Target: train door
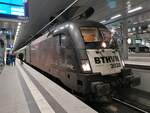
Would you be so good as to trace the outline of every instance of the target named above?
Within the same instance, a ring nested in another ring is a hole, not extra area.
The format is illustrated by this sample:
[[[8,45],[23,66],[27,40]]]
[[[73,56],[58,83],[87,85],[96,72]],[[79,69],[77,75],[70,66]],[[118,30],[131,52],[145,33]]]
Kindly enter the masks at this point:
[[[76,63],[75,57],[75,53],[73,45],[72,39],[70,35],[66,33],[67,34],[61,34],[60,37],[60,54],[61,62],[60,62],[63,67],[64,67],[65,75],[63,79],[64,83],[72,89],[75,89],[76,85],[76,82],[77,76],[75,72],[76,68],[76,66],[75,61]]]
[[[65,64],[65,68],[69,70],[74,70],[76,66],[75,65],[75,61],[76,63],[75,58],[75,53],[71,37],[67,34],[61,34],[60,37],[60,49],[61,53],[60,53],[62,61],[61,62],[64,66]]]
[[[64,34],[60,34],[59,37],[59,51],[60,49],[59,54],[59,65],[63,66],[64,67],[66,63],[65,53],[66,45],[66,35]]]

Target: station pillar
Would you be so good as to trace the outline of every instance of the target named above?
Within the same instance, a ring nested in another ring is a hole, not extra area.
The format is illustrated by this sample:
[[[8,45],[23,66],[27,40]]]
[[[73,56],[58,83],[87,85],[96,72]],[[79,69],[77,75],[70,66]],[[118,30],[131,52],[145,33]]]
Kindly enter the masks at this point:
[[[122,55],[125,61],[126,60],[128,59],[128,42],[127,44],[128,36],[128,23],[127,19],[126,19],[122,21],[122,26],[121,24],[122,28],[121,26],[122,30],[122,34],[123,42],[123,50],[122,53],[123,51]]]
[[[123,46],[123,51],[122,49],[123,54],[122,52],[122,56],[124,59],[125,60],[129,59],[128,58],[128,47],[129,49],[127,41],[128,39],[128,21],[126,17],[127,17],[127,12],[130,7],[126,7],[129,5],[127,5],[127,1],[125,0],[123,0],[123,4],[125,5],[123,5],[125,10],[123,10],[122,15],[123,18],[121,24],[122,37],[123,39],[122,38],[123,42],[122,40]]]

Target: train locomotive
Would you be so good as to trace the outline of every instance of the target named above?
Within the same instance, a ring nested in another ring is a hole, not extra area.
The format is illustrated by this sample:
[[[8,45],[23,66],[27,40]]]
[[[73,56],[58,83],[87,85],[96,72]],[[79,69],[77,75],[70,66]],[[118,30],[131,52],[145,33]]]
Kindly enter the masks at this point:
[[[126,69],[123,61],[120,55],[116,42],[111,35],[111,32],[102,24],[97,22],[91,21],[77,21],[75,22],[67,22],[56,26],[52,28],[45,33],[41,36],[27,45],[21,52],[23,52],[25,57],[25,61],[30,64],[48,73],[62,82],[66,86],[73,91],[78,93],[86,97],[92,98],[95,97],[101,97],[107,95],[111,93],[118,88],[131,87],[135,86],[140,84],[140,77],[134,77],[130,69]]]

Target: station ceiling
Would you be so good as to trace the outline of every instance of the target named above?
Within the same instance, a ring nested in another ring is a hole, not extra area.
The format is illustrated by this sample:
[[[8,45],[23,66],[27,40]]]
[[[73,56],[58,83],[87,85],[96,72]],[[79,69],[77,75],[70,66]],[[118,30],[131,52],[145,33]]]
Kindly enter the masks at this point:
[[[64,9],[75,0],[43,0],[45,1],[37,0],[30,0],[29,3],[29,20],[21,25],[21,28],[17,39],[15,45],[15,49],[16,49],[20,48],[22,44],[33,36],[44,26],[50,21],[50,17],[55,16],[61,12]],[[115,15],[117,14],[121,14],[127,10],[129,8],[130,9],[141,6],[144,8],[142,10],[137,12],[137,13],[132,13],[133,14],[123,16],[119,19],[123,19],[127,17],[128,16],[135,16],[138,12],[139,14],[140,13],[144,16],[130,18],[130,20],[132,23],[138,21],[136,22],[143,21],[146,17],[146,19],[149,18],[150,6],[149,8],[150,0],[80,0],[74,5],[82,7],[93,7],[95,12],[94,13],[90,18],[87,19],[93,20],[100,21],[98,22],[105,20],[109,23],[110,22],[117,21],[116,19],[112,20],[110,18]],[[1,21],[0,24],[1,26],[4,25],[8,27],[13,27],[14,30],[18,24],[13,22],[11,23],[5,21]],[[82,9],[78,11],[79,12],[83,10]]]
[[[29,3],[29,21],[27,23],[23,24],[22,25],[19,36],[16,41],[15,47],[17,48],[27,40],[33,36],[36,32],[49,22],[49,18],[55,14],[57,12],[63,9],[73,1],[74,0],[43,0],[45,1],[37,0],[30,0]]]

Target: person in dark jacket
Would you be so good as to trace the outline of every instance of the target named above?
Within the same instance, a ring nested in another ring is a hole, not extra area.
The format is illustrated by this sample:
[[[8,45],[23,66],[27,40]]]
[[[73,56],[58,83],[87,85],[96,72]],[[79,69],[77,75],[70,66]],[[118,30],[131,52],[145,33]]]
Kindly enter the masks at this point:
[[[11,54],[10,55],[10,62],[12,66],[15,66],[16,62],[16,56],[14,52]]]
[[[9,65],[10,65],[10,53],[8,51],[6,58],[6,64]]]
[[[20,60],[20,64],[22,65],[23,64],[24,54],[23,53],[19,53],[19,56],[18,56]]]

